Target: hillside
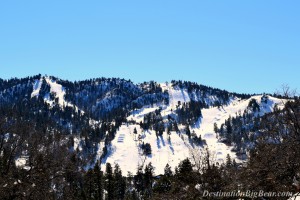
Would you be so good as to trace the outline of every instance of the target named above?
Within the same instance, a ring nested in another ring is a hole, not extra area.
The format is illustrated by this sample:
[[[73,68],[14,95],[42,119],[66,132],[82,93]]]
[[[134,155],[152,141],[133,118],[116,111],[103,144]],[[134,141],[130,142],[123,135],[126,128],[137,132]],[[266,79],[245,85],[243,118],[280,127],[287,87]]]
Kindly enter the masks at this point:
[[[221,141],[214,129],[214,124],[220,126],[229,118],[249,110],[249,102],[255,99],[259,106],[260,110],[257,115],[262,116],[267,113],[272,112],[275,105],[283,107],[283,100],[269,96],[267,102],[262,102],[263,95],[250,96],[250,95],[232,93],[190,82],[175,81],[160,84],[153,82],[147,82],[140,84],[135,84],[127,80],[114,78],[110,79],[100,78],[76,82],[69,82],[55,77],[39,75],[22,79],[1,80],[1,107],[7,107],[15,105],[19,109],[23,109],[24,103],[30,119],[42,121],[42,119],[51,120],[56,130],[64,130],[66,140],[71,140],[70,149],[77,152],[85,162],[85,169],[92,167],[100,158],[103,166],[108,162],[113,163],[118,163],[123,170],[124,174],[128,172],[136,173],[138,166],[143,166],[151,162],[155,167],[155,174],[162,174],[165,166],[169,164],[173,169],[184,159],[188,157],[192,159],[193,155],[200,155],[207,148],[213,156],[213,162],[221,164],[225,162],[228,155],[238,163],[242,162],[241,157],[237,158],[236,154],[233,150],[234,143],[226,144]],[[151,153],[145,155],[142,145],[148,143],[151,148]],[[25,154],[20,156],[21,162],[16,158],[16,163],[25,165],[24,156],[30,156]],[[245,160],[249,149],[245,149],[243,153]]]
[[[126,174],[128,170],[133,173],[137,172],[138,165],[145,165],[151,162],[155,168],[155,174],[161,174],[164,172],[164,168],[168,163],[173,169],[185,158],[193,159],[191,154],[196,150],[199,155],[206,147],[213,154],[214,160],[220,164],[225,163],[227,155],[239,162],[243,161],[238,158],[233,150],[233,146],[227,145],[218,140],[217,135],[214,131],[214,122],[219,126],[227,120],[230,116],[233,117],[248,109],[249,102],[253,99],[257,101],[261,109],[257,114],[261,116],[272,111],[276,104],[282,108],[283,106],[283,100],[274,97],[270,97],[267,103],[261,102],[262,95],[257,95],[244,100],[237,98],[231,99],[227,106],[206,108],[202,110],[202,117],[194,124],[190,126],[190,130],[195,133],[197,137],[201,137],[205,141],[205,145],[198,144],[186,135],[185,126],[179,125],[179,132],[173,131],[168,135],[165,131],[161,136],[157,136],[154,130],[143,131],[139,125],[122,125],[118,131],[115,138],[112,142],[107,156],[103,165],[107,162],[119,164]],[[169,105],[161,106],[161,115],[167,122],[167,116],[175,113],[171,110],[176,108],[173,105],[179,101],[184,102],[189,102],[189,98],[186,91],[172,90],[168,93],[172,97]],[[159,106],[155,107],[143,108],[135,111],[126,119],[140,123],[145,115],[159,109]],[[148,156],[144,156],[139,144],[148,143],[152,146],[152,153]],[[134,127],[140,135],[142,139],[138,140],[138,136],[134,134]]]
[[[0,80],[0,174],[0,199],[38,199],[42,197],[48,199],[88,199],[101,199],[105,196],[110,199],[196,199],[207,191],[232,191],[238,188],[243,190],[286,191],[297,192],[299,185],[299,119],[299,99],[266,94],[257,95],[239,94],[186,81],[173,81],[166,83],[147,82],[136,84],[128,80],[116,78],[98,78],[72,82],[51,76],[38,75],[20,79]]]

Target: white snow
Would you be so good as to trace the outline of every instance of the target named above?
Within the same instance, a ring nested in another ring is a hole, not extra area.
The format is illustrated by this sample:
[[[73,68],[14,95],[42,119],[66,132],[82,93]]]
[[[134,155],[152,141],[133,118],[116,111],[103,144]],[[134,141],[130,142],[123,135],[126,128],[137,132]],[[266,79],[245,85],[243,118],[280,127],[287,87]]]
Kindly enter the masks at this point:
[[[187,91],[184,89],[173,88],[171,84],[170,83],[164,84],[166,83],[161,83],[163,84],[160,84],[163,90],[168,90],[169,94],[169,105],[174,109],[178,103],[179,101],[181,104],[185,102],[190,102],[190,99]]]
[[[174,169],[179,163],[179,162],[188,157],[191,157],[191,151],[195,150],[198,151],[200,147],[195,145],[191,145],[186,135],[178,133],[172,132],[170,141],[168,140],[168,136],[165,131],[162,137],[157,137],[154,131],[143,132],[138,125],[122,125],[120,128],[111,144],[107,158],[103,160],[102,164],[105,165],[106,162],[110,162],[111,164],[118,163],[123,171],[123,174],[126,175],[128,171],[135,174],[139,165],[144,166],[150,162],[151,162],[155,168],[155,173],[158,175],[164,173],[164,168],[167,163]],[[234,117],[238,113],[246,110],[251,99],[255,99],[260,106],[260,112],[257,114],[262,115],[272,111],[275,104],[279,104],[279,108],[283,106],[284,101],[270,96],[268,102],[266,103],[261,102],[261,95],[257,95],[245,100],[241,100],[237,98],[231,100],[228,106],[224,106],[219,108],[213,107],[206,109],[202,109],[203,118],[199,119],[195,126],[191,127],[191,131],[195,131],[198,136],[201,135],[202,139],[206,140],[207,146],[215,162],[224,163],[228,154],[239,163],[241,161],[236,158],[235,152],[232,152],[232,147],[218,141],[216,134],[213,129],[214,122],[219,126],[227,120],[230,116]],[[163,89],[168,89],[170,94],[170,104],[167,106],[162,106],[161,114],[165,117],[169,114],[173,114],[178,101],[185,102],[189,101],[186,91],[177,90],[162,84]],[[160,108],[157,106],[152,107],[146,107],[132,112],[132,114],[127,119],[138,122],[142,121],[145,114],[152,112]],[[151,156],[144,156],[140,147],[140,143],[138,140],[138,134],[141,134],[142,138],[141,142],[147,143],[151,144],[152,152]],[[138,132],[137,136],[133,133],[134,127]],[[180,124],[178,128],[183,128]]]
[[[50,93],[54,93],[56,98],[58,98],[58,102],[60,106],[62,106],[67,105],[67,104],[64,99],[65,93],[65,88],[61,85],[57,83],[57,82],[53,80],[48,77],[45,77],[46,82],[49,84],[50,88]]]
[[[203,109],[202,112],[203,117],[196,125],[193,130],[194,130],[198,136],[201,135],[202,139],[205,139],[208,147],[210,151],[214,154],[218,162],[227,160],[226,159],[227,154],[229,154],[231,158],[236,158],[235,152],[232,152],[232,147],[228,146],[223,143],[218,141],[216,133],[214,131],[214,123],[218,123],[217,124],[219,128],[230,116],[233,117],[239,112],[242,112],[247,109],[249,103],[251,99],[255,99],[261,107],[260,106],[260,111],[258,114],[262,115],[272,111],[275,104],[278,104],[281,108],[283,105],[283,100],[272,97],[269,97],[269,100],[267,104],[261,103],[261,95],[257,95],[259,96],[254,96],[246,100],[234,99],[228,106],[224,106],[220,108],[215,107],[207,109]]]
[[[28,158],[27,156],[21,156],[23,157],[19,157],[19,158],[15,160],[15,163],[16,167],[21,168],[22,168],[28,171],[29,169],[30,171],[30,167],[28,166],[26,166]]]
[[[15,162],[16,166],[19,167],[24,167],[26,164],[26,158],[21,158],[23,157],[16,159]]]
[[[179,101],[182,103],[186,102],[190,102],[190,99],[187,91],[183,89],[173,89],[173,88],[169,91],[170,97],[170,101],[172,105],[177,105]]]
[[[82,151],[82,147],[80,143],[81,142],[80,138],[76,137],[74,137],[74,150],[76,151],[78,147],[79,152],[80,151]]]
[[[165,132],[162,137],[157,137],[154,131],[142,132],[138,125],[122,125],[117,133],[115,138],[112,142],[109,154],[107,158],[103,163],[103,167],[106,162],[110,162],[111,164],[118,163],[123,171],[123,175],[126,175],[128,171],[134,174],[136,173],[138,166],[144,166],[151,162],[155,169],[155,174],[163,174],[166,163],[174,167],[178,165],[183,159],[189,157],[189,150],[183,139],[180,136],[180,135],[174,132],[171,133],[171,140],[168,140],[168,137]],[[139,146],[142,142],[151,144],[152,154],[149,156],[145,156]],[[136,127],[138,134],[134,135],[133,131]],[[139,141],[138,138],[139,133],[142,137],[143,140]]]
[[[49,78],[51,77],[45,77],[46,82],[49,84],[50,88],[50,93],[54,93],[55,94],[55,98],[58,98],[58,104],[62,107],[66,106],[71,107],[75,107],[76,111],[80,110],[78,108],[78,107],[69,102],[65,101],[65,98],[64,98],[66,91],[65,93],[65,88],[61,85],[59,84],[55,81],[51,79]],[[48,96],[44,97],[44,100],[52,106],[54,104],[53,100],[50,100],[50,97],[48,93]],[[83,113],[85,112],[81,110],[81,113]]]
[[[139,122],[143,121],[144,114],[145,115],[149,113],[153,112],[157,109],[159,108],[155,106],[156,107],[144,107],[140,109],[132,111],[132,113],[128,118],[127,116],[127,120],[133,120],[137,122]]]
[[[33,86],[33,93],[32,91],[31,97],[34,97],[39,95],[40,90],[42,83],[42,79],[43,81],[42,77],[40,80],[35,80],[35,82]]]

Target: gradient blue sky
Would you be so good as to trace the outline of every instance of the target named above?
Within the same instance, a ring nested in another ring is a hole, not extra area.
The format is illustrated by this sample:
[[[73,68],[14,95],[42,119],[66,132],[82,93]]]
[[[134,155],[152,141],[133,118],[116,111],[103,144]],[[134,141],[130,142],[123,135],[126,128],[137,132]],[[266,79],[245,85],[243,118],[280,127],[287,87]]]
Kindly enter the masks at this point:
[[[162,82],[177,79],[195,81],[199,83],[232,91],[252,93],[273,92],[283,84],[287,84],[296,89],[300,84],[300,1],[280,0],[236,0],[216,1],[186,0],[113,0],[109,1],[93,0],[84,1],[50,0],[46,1],[14,0],[14,1],[0,1],[0,78],[22,77],[39,73],[53,75],[66,79],[79,80],[96,77],[121,77],[137,82],[152,80]]]

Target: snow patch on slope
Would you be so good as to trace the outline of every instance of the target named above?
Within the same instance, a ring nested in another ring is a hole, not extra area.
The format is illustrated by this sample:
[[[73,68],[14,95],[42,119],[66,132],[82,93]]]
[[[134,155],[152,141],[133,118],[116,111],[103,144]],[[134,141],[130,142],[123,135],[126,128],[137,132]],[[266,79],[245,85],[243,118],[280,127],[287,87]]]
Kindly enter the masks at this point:
[[[61,85],[57,83],[57,82],[53,80],[48,77],[45,78],[45,79],[48,84],[49,84],[50,88],[50,92],[55,94],[55,97],[58,98],[58,102],[60,106],[62,106],[67,105],[65,101],[64,100],[65,92],[65,88]]]
[[[106,162],[114,163],[118,163],[123,171],[123,175],[126,175],[128,171],[135,174],[139,166],[145,166],[151,162],[155,169],[155,174],[163,174],[166,163],[173,167],[178,166],[179,162],[185,158],[189,157],[189,149],[185,143],[187,139],[182,135],[172,132],[169,140],[165,133],[162,137],[157,137],[154,131],[143,132],[138,125],[122,125],[120,128],[111,144],[110,151],[108,157],[104,160],[103,164],[103,168]],[[149,156],[144,156],[140,146],[143,142],[151,144],[152,154]],[[141,134],[142,140],[138,142],[138,134]],[[136,128],[138,133],[136,136],[133,132],[134,128]]]
[[[144,115],[148,114],[155,111],[155,110],[159,108],[157,106],[151,107],[150,107],[146,106],[148,107],[143,107],[143,108],[132,111],[131,115],[127,117],[127,120],[131,120],[135,121],[139,123],[139,122],[143,121]]]
[[[74,150],[75,152],[78,148],[79,151],[82,151],[81,140],[79,137],[74,137]]]
[[[186,102],[190,102],[189,94],[188,94],[187,90],[183,89],[179,89],[173,88],[171,84],[167,83],[169,84],[161,84],[161,86],[163,89],[164,90],[168,90],[169,94],[169,105],[173,107],[171,108],[175,108],[176,104],[177,106],[179,101],[182,103]]]
[[[78,113],[78,107],[69,102],[65,101],[64,97],[66,92],[64,87],[48,77],[45,77],[46,82],[49,84],[50,88],[50,93],[54,93],[56,98],[58,99],[58,104],[62,107],[66,106],[71,107],[75,107],[75,108]],[[49,103],[51,106],[55,103],[50,99],[50,95],[49,94],[44,98],[47,103]],[[85,113],[81,110],[80,109],[81,113]]]
[[[39,95],[39,94],[41,87],[43,79],[42,78],[39,80],[35,80],[35,83],[33,85],[33,91],[31,95],[31,98]]]
[[[202,109],[203,118],[199,120],[195,127],[193,129],[199,137],[200,134],[203,139],[205,139],[208,147],[211,152],[215,157],[218,162],[226,161],[227,154],[229,154],[231,158],[235,159],[239,161],[236,157],[236,153],[232,151],[233,146],[228,146],[225,144],[218,141],[216,133],[214,131],[214,122],[220,127],[230,116],[232,117],[236,116],[237,113],[242,112],[247,109],[248,106],[251,99],[255,99],[260,106],[260,112],[256,114],[261,116],[267,113],[272,112],[275,105],[277,104],[279,108],[282,108],[284,104],[283,100],[272,97],[269,96],[267,103],[263,103],[261,100],[262,95],[258,95],[250,98],[246,100],[241,100],[237,98],[232,101],[228,106],[224,106],[219,108],[215,107],[207,109]]]
[[[29,169],[30,171],[30,167],[28,166],[26,166],[28,159],[28,157],[26,156],[22,156],[24,157],[20,157],[15,160],[15,164],[17,168],[22,168],[28,171]]]

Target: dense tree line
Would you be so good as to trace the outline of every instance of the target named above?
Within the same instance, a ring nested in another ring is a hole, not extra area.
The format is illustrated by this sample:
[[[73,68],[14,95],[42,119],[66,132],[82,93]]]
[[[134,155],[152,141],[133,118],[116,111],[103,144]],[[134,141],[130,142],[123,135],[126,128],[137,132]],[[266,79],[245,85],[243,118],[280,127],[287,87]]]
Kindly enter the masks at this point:
[[[205,103],[204,105],[203,102],[199,102],[195,101],[192,100],[192,101],[185,103],[185,101],[182,105],[181,103],[178,104],[176,112],[178,116],[178,123],[186,125],[186,124],[191,125],[195,125],[195,124],[202,116],[201,109],[205,107]]]

